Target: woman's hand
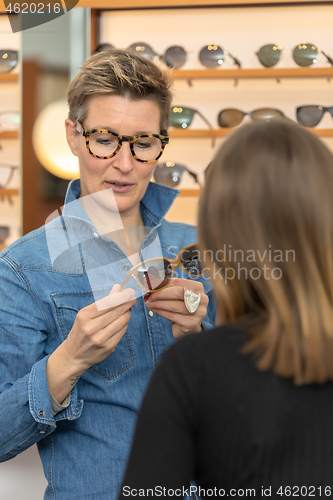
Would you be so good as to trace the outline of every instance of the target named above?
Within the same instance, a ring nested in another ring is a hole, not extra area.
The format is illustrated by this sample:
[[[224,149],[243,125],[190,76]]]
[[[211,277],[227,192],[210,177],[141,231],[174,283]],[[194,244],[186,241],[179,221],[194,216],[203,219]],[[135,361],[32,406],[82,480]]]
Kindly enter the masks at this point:
[[[131,309],[136,303],[134,290],[129,289],[119,292],[120,285],[116,284],[108,296],[80,310],[77,315],[73,326],[66,339],[50,356],[47,363],[47,372],[48,388],[54,399],[60,403],[64,400],[84,372],[92,366],[102,361],[112,353],[125,333],[131,316]]]
[[[207,295],[204,293],[204,289],[202,283],[192,280],[178,278],[174,278],[168,287],[158,292],[151,293],[145,303],[148,309],[157,314],[169,320],[172,325],[173,334],[175,338],[180,338],[188,333],[201,330],[201,323],[207,312],[207,308],[209,300]],[[184,302],[184,288],[201,293],[201,298],[199,306],[194,313],[189,313]]]

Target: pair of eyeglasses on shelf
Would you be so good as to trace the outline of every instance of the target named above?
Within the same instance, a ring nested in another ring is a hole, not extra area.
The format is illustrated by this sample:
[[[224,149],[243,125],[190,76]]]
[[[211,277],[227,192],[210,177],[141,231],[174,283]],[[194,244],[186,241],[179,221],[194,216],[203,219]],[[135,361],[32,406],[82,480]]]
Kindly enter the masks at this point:
[[[16,111],[6,110],[0,112],[0,131],[17,131],[19,128],[21,121],[21,117],[20,112]]]
[[[127,49],[151,60],[157,58],[164,62],[169,68],[177,69],[182,67],[186,63],[189,52],[183,47],[179,45],[173,45],[167,48],[163,54],[158,54],[147,42],[137,42],[130,45]],[[220,45],[212,43],[206,45],[200,49],[198,56],[200,63],[207,68],[217,68],[223,65],[226,56],[229,56],[233,61],[240,69],[241,65],[239,60],[228,51],[223,49]],[[110,48],[114,48],[113,44],[105,43],[100,43],[94,51],[97,52]]]
[[[284,113],[278,109],[270,108],[259,108],[250,112],[245,112],[235,108],[227,108],[220,111],[218,115],[218,123],[220,127],[234,127],[240,124],[245,116],[249,116],[254,121],[267,121],[272,119],[285,117]],[[197,110],[180,106],[174,106],[171,110],[171,124],[173,127],[186,129],[190,126],[196,113],[201,117],[210,128],[213,128],[209,121]]]
[[[201,189],[201,184],[199,180],[198,175],[187,167],[185,165],[171,161],[168,161],[163,163],[158,163],[155,169],[154,174],[154,178],[156,182],[164,185],[170,187],[176,187],[181,181],[183,174],[186,172],[191,176]]]
[[[140,287],[146,292],[152,293],[162,290],[169,286],[174,275],[174,271],[180,267],[187,274],[192,277],[198,277],[203,275],[199,249],[197,244],[191,244],[180,250],[175,258],[171,259],[164,257],[156,257],[143,261],[129,270],[122,283],[120,291],[124,289],[129,281],[133,278]]]
[[[1,49],[0,52],[0,73],[8,73],[12,71],[16,66],[18,62],[18,52],[17,50],[5,49]]]
[[[330,114],[333,119],[333,106],[327,107],[320,105],[303,105],[305,106],[300,106],[296,108],[296,114],[297,122],[302,125],[306,127],[314,127],[319,124],[321,120],[326,112]]]
[[[159,159],[169,141],[169,137],[156,134],[147,134],[136,136],[123,136],[106,129],[85,129],[78,121],[76,127],[77,132],[83,135],[86,141],[86,147],[91,155],[100,159],[109,159],[116,155],[124,142],[128,142],[132,156],[137,160],[144,163],[150,163]]]
[[[297,45],[292,51],[292,56],[297,65],[304,67],[308,67],[317,62],[318,58],[318,52],[324,55],[328,63],[333,66],[333,59],[329,56],[321,49],[320,49],[313,43],[304,42]],[[267,44],[260,47],[256,53],[257,56],[261,64],[265,67],[271,67],[276,65],[280,60],[283,48],[277,44]]]
[[[180,68],[187,62],[188,52],[183,46],[175,45],[168,47],[162,55],[157,54],[151,46],[144,42],[138,42],[129,46],[128,49],[140,54],[150,59],[157,57],[163,61],[168,67],[176,69]],[[234,64],[240,68],[241,64],[239,60],[228,51],[224,50],[221,46],[213,43],[203,46],[199,51],[198,56],[200,63],[207,68],[219,68],[224,62],[225,57],[228,56],[233,60]]]
[[[249,112],[247,112],[234,108],[227,108],[220,111],[218,115],[218,125],[222,128],[236,127],[240,124],[245,116],[249,116],[252,120],[252,121],[259,122],[269,121],[273,119],[281,118],[285,118],[284,113],[280,110],[273,108],[259,108]]]

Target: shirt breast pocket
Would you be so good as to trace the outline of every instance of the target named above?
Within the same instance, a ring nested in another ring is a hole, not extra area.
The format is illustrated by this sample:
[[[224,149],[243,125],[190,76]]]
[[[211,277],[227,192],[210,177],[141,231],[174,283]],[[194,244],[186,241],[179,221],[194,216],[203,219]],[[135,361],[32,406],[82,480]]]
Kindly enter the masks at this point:
[[[84,293],[74,293],[52,294],[51,297],[55,305],[58,327],[62,334],[64,340],[66,339],[73,326],[77,313],[83,308],[93,303],[95,299],[91,291]],[[134,365],[134,354],[130,336],[127,331],[118,344],[115,350],[103,361],[93,366],[89,370],[106,379],[112,380],[118,377],[123,373]]]

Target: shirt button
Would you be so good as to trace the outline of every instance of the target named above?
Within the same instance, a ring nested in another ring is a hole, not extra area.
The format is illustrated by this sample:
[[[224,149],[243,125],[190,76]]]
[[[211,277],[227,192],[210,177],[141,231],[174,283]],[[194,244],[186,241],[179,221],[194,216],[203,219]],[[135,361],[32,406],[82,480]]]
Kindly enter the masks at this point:
[[[152,318],[154,314],[152,311],[149,311],[149,316]]]
[[[126,271],[127,271],[131,268],[127,265],[124,265],[123,269]]]
[[[39,410],[38,412],[38,416],[43,417],[45,416],[45,412],[43,410]]]
[[[99,235],[95,232],[94,231],[93,236],[98,239],[99,237]]]
[[[41,434],[45,434],[47,432],[42,430],[38,432]]]

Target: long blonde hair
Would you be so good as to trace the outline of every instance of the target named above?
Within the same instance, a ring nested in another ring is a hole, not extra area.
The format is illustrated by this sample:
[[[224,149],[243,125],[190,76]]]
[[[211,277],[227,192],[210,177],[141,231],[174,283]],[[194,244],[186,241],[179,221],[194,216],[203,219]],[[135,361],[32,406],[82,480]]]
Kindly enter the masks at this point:
[[[231,135],[221,147],[207,170],[206,181],[199,208],[199,229],[200,243],[209,267],[220,315],[224,322],[237,322],[248,326],[249,338],[244,351],[254,354],[257,366],[261,370],[271,369],[278,375],[293,378],[296,384],[322,383],[333,378],[333,154],[313,133],[287,120],[273,120],[269,122],[245,125]]]

